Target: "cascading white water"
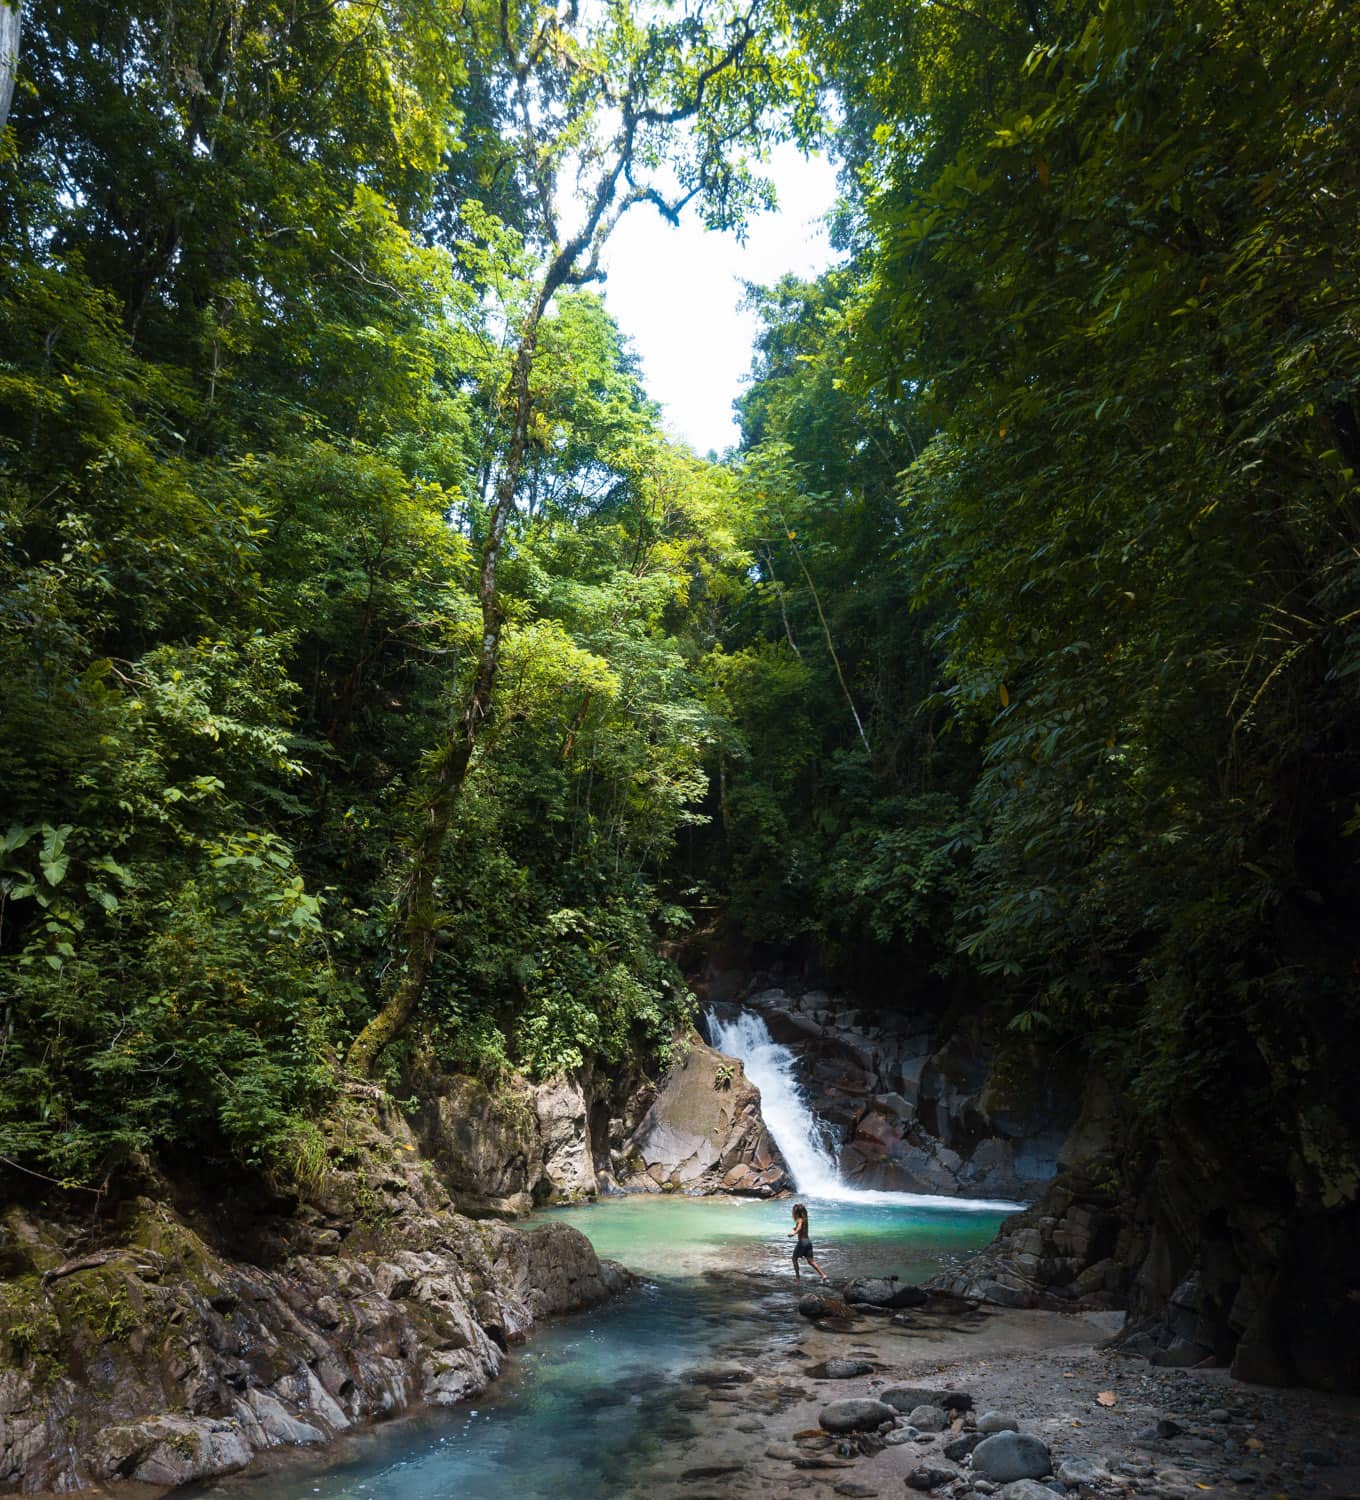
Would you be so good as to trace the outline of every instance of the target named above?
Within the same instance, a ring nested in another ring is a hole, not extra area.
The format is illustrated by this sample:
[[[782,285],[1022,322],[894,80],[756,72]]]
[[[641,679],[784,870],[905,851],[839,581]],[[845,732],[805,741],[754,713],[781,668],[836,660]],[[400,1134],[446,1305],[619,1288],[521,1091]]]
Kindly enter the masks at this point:
[[[795,1055],[789,1047],[774,1041],[763,1018],[751,1011],[743,1009],[728,1023],[709,1011],[706,1017],[713,1046],[722,1053],[740,1060],[749,1079],[760,1090],[762,1119],[791,1173],[798,1192],[809,1197],[851,1203],[933,1207],[996,1212],[1018,1209],[1021,1205],[1008,1201],[860,1189],[848,1185],[841,1176],[825,1124],[810,1110],[797,1080]]]

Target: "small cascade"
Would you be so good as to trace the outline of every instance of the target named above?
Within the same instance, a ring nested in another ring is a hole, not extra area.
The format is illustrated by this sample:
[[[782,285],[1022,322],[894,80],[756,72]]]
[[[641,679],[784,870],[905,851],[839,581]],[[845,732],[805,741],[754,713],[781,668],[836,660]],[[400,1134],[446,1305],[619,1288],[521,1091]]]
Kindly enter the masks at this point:
[[[829,1129],[810,1109],[796,1075],[796,1057],[789,1047],[774,1041],[763,1018],[743,1008],[732,1021],[723,1021],[711,1010],[705,1015],[712,1044],[719,1052],[740,1060],[750,1081],[760,1090],[763,1121],[791,1173],[798,1192],[809,1197],[848,1203],[933,1207],[965,1211],[1013,1211],[1023,1206],[1006,1200],[960,1198],[934,1194],[919,1194],[855,1188],[845,1182],[839,1169]]]

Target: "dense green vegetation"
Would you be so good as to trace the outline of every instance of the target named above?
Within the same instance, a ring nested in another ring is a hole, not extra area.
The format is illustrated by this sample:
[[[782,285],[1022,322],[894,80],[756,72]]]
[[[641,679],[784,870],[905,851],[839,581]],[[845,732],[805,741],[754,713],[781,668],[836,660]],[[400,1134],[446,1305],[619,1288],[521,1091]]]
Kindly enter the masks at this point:
[[[513,14],[424,0],[368,6],[204,3],[184,6],[61,4],[29,17],[1,187],[7,269],[0,308],[4,712],[0,732],[4,842],[0,1153],[59,1179],[93,1180],[132,1151],[192,1147],[280,1166],[307,1158],[347,1048],[395,993],[420,1002],[421,1027],[402,1038],[452,1062],[551,1069],[664,1044],[683,998],[655,943],[667,921],[653,878],[701,791],[706,716],[692,673],[725,579],[741,569],[733,479],[670,445],[589,282],[600,237],[628,203],[676,208],[649,179],[673,135],[666,190],[730,224],[762,190],[745,163],[750,103],[781,77],[777,39],[729,13],[643,30],[623,11],[587,31],[531,6]],[[584,235],[554,222],[564,162],[597,172]]]
[[[1356,70],[1344,6],[1226,7],[1214,3],[994,8],[860,4],[849,11],[811,2],[801,21],[847,109],[846,265],[810,287],[790,283],[759,294],[766,331],[744,414],[748,472],[769,498],[765,620],[748,652],[770,665],[741,711],[757,769],[729,799],[747,852],[735,900],[771,936],[794,921],[854,953],[873,941],[907,943],[983,983],[1021,1032],[1085,1038],[1149,1115],[1296,1183],[1296,1208],[1354,1203],[1360,1180],[1355,1102],[1320,1086],[1322,1071],[1356,1066],[1360,665],[1360,362]],[[791,753],[774,748],[780,692],[793,694],[807,715]],[[846,678],[820,640],[824,607]]]
[[[1356,344],[1359,84],[1343,4],[899,4],[576,14],[443,3],[100,5],[63,0],[27,18],[0,182],[6,272],[0,303],[1,964],[0,1155],[57,1179],[94,1182],[132,1151],[204,1148],[281,1168],[305,1159],[346,1066],[396,1075],[413,1051],[455,1066],[555,1069],[663,1048],[685,996],[658,943],[719,908],[751,939],[809,945],[842,971],[952,975],[1029,1035],[1082,1036],[1145,1110],[1229,1141],[1278,1119],[1271,1163],[1313,1205],[1353,1203],[1360,1188],[1355,1101],[1317,1088],[1320,1065],[1355,1067],[1360,605],[1360,345]],[[591,282],[616,215],[693,205],[722,227],[762,201],[759,149],[821,128],[843,161],[842,262],[819,280],[751,290],[764,329],[742,410],[742,450],[715,465],[669,442]]]

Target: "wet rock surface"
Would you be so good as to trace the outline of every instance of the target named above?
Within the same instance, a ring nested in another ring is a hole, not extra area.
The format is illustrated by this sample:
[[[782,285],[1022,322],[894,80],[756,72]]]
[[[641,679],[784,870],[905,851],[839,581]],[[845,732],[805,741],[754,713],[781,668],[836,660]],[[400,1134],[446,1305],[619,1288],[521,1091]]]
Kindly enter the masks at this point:
[[[225,1225],[191,1197],[177,1209],[173,1184],[148,1183],[157,1192],[124,1200],[95,1228],[9,1210],[0,1222],[0,1261],[8,1272],[0,1302],[0,1492],[67,1491],[124,1480],[168,1488],[239,1470],[266,1449],[317,1444],[418,1403],[447,1405],[483,1391],[499,1374],[505,1350],[541,1319],[597,1304],[633,1282],[624,1268],[599,1260],[587,1239],[565,1223],[527,1233],[460,1216],[399,1115],[348,1120],[325,1176],[311,1197]]]
[[[933,1299],[911,1331],[852,1308],[859,1316],[845,1327],[811,1326],[797,1318],[791,1289],[786,1317],[797,1340],[750,1361],[756,1379],[741,1387],[741,1408],[707,1403],[706,1417],[686,1448],[684,1463],[693,1466],[743,1459],[742,1474],[696,1487],[663,1464],[628,1494],[655,1500],[751,1500],[788,1494],[923,1494],[953,1500],[992,1495],[1002,1500],[1202,1500],[1279,1500],[1342,1500],[1360,1493],[1360,1400],[1299,1390],[1265,1390],[1238,1383],[1223,1369],[1184,1370],[1129,1358],[1103,1346],[1118,1319],[1110,1314],[1065,1315]],[[826,1386],[813,1373],[838,1360],[872,1363],[873,1371]],[[944,1418],[940,1432],[924,1431],[914,1423]],[[743,1424],[742,1411],[760,1413],[759,1429]],[[812,1388],[797,1394],[796,1376],[813,1376]]]

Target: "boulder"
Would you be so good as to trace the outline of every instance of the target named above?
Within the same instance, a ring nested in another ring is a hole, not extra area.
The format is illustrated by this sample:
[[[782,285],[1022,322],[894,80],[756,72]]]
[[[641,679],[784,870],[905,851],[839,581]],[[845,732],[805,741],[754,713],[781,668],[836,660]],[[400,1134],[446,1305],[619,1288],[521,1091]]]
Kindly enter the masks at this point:
[[[1020,1479],[1040,1479],[1052,1472],[1052,1459],[1048,1446],[1037,1437],[1007,1430],[985,1438],[972,1452],[973,1471],[985,1478],[1005,1484]]]
[[[981,1415],[977,1421],[977,1430],[985,1435],[1006,1431],[1019,1432],[1019,1425],[1017,1419],[1010,1415],[999,1411],[992,1410]]]
[[[1103,1461],[1089,1457],[1080,1456],[1063,1459],[1058,1465],[1055,1472],[1058,1480],[1070,1489],[1086,1485],[1094,1485],[1109,1476]]]
[[[924,1404],[912,1409],[907,1416],[908,1423],[922,1433],[938,1433],[944,1430],[949,1421],[948,1415],[942,1407]]]
[[[782,1164],[761,1118],[759,1090],[747,1079],[740,1061],[723,1055],[693,1036],[680,1043],[679,1055],[637,1127],[618,1153],[620,1187],[648,1190],[679,1190],[689,1193],[731,1192],[769,1197],[787,1184]]]
[[[815,1379],[834,1380],[857,1378],[871,1373],[878,1367],[869,1360],[850,1358],[836,1358],[809,1367],[805,1373],[810,1377]]]
[[[962,1462],[964,1458],[971,1454],[982,1440],[984,1435],[976,1433],[962,1433],[945,1443],[942,1450],[945,1457],[954,1462]]]
[[[797,1304],[797,1310],[801,1316],[814,1320],[830,1318],[840,1318],[847,1319],[853,1316],[851,1308],[838,1298],[823,1292],[813,1292],[804,1295]]]
[[[865,1304],[892,1309],[898,1309],[923,1305],[929,1300],[929,1293],[910,1283],[903,1283],[893,1278],[854,1278],[844,1286],[844,1300],[850,1304]]]
[[[972,1409],[973,1403],[971,1395],[962,1391],[911,1386],[892,1386],[880,1392],[880,1399],[904,1413],[923,1405],[940,1407],[949,1412],[964,1412]]]
[[[1032,1478],[1025,1478],[1005,1484],[1001,1488],[999,1493],[1003,1500],[1053,1500],[1054,1490]]]
[[[820,1425],[829,1432],[842,1433],[871,1430],[885,1422],[893,1420],[898,1414],[896,1409],[880,1401],[869,1398],[849,1398],[831,1403],[822,1409],[819,1418]]]
[[[909,1472],[905,1480],[906,1486],[919,1491],[928,1492],[958,1479],[958,1471],[939,1466],[926,1464],[918,1466]]]
[[[711,1387],[729,1387],[737,1384],[748,1383],[754,1380],[754,1373],[747,1367],[733,1363],[716,1363],[696,1367],[685,1374],[686,1383]]]

